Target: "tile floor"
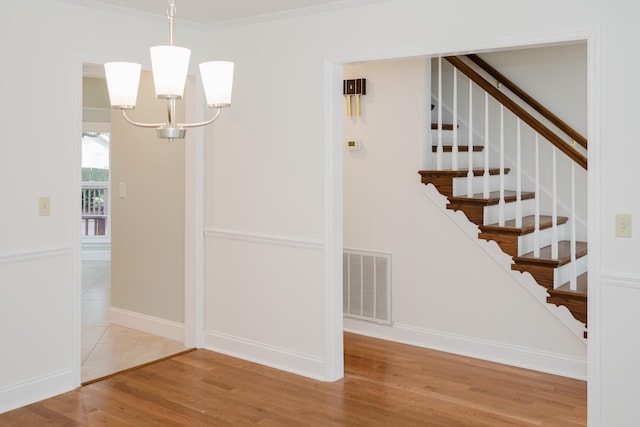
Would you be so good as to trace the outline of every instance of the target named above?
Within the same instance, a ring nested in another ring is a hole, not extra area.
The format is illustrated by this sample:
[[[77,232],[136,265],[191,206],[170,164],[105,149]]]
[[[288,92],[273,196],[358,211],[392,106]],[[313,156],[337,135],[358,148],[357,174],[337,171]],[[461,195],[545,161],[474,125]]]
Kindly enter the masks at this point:
[[[82,266],[82,337],[81,341],[82,351],[81,379],[83,383],[178,353],[187,349],[181,342],[172,340],[116,325],[108,323],[108,312],[110,304],[110,262],[98,261],[83,261]]]

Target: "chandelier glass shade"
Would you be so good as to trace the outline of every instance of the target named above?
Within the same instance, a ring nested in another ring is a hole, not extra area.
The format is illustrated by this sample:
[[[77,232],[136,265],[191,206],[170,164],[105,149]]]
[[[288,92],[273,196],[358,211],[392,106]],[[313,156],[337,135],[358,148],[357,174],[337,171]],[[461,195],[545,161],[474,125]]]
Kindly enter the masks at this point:
[[[171,139],[184,138],[187,129],[212,124],[218,117],[222,108],[230,106],[232,93],[234,66],[233,62],[223,61],[213,61],[201,63],[199,67],[207,104],[216,111],[211,119],[198,123],[177,123],[175,115],[175,101],[182,98],[189,68],[190,49],[173,45],[175,7],[174,0],[170,0],[167,12],[169,23],[169,44],[150,48],[152,69],[156,98],[167,99],[167,121],[162,123],[141,123],[133,121],[127,116],[126,111],[135,108],[140,78],[141,64],[126,62],[111,62],[104,64],[109,95],[112,108],[119,109],[126,121],[136,126],[156,129],[157,137]]]

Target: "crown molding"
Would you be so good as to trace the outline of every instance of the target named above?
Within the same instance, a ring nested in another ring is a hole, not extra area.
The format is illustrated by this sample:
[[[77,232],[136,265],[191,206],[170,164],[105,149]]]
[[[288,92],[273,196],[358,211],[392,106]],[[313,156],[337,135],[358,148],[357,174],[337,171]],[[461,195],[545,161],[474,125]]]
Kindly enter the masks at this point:
[[[397,0],[342,0],[322,5],[301,8],[271,13],[224,21],[215,22],[202,26],[207,30],[214,30],[232,27],[248,25],[298,17],[308,16],[310,15],[364,6],[372,4],[391,2]]]
[[[176,25],[202,31],[206,31],[224,28],[253,24],[310,15],[344,9],[359,7],[371,4],[388,2],[396,0],[338,0],[327,4],[293,9],[277,12],[244,17],[236,19],[224,20],[206,23],[197,22],[180,17],[176,20]],[[148,20],[158,21],[158,18],[165,18],[164,9],[160,8],[158,13],[153,13],[120,6],[107,4],[94,0],[55,0],[59,2],[70,4],[96,10]]]

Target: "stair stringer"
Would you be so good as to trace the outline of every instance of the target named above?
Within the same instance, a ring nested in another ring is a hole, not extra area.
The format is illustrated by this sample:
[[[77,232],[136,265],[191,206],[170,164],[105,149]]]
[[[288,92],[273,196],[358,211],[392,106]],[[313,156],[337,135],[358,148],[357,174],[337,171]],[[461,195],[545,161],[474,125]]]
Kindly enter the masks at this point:
[[[565,327],[572,333],[586,344],[587,340],[584,338],[586,329],[584,324],[576,319],[565,305],[557,306],[547,303],[548,292],[544,287],[538,284],[529,272],[522,273],[511,269],[513,262],[512,257],[503,252],[496,242],[477,238],[480,227],[468,220],[464,212],[447,209],[448,198],[440,193],[432,183],[423,186],[423,192],[428,199],[445,214],[463,231],[495,261],[497,265],[503,269],[510,275],[537,301],[556,318]]]

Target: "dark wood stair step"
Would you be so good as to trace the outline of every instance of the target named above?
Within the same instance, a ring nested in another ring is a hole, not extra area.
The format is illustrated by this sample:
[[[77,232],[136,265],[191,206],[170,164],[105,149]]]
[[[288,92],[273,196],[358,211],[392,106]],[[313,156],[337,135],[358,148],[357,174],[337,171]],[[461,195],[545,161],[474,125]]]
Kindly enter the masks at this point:
[[[558,247],[558,258],[554,260],[551,256],[551,245],[540,249],[540,258],[535,258],[532,252],[519,256],[513,256],[514,263],[511,268],[516,271],[529,272],[539,284],[550,289],[553,288],[554,272],[555,269],[568,263],[571,261],[571,241],[560,241]],[[576,260],[587,255],[587,242],[576,242]]]
[[[514,257],[514,261],[518,263],[525,264],[539,265],[542,264],[551,266],[554,268],[567,264],[571,259],[571,241],[560,241],[558,245],[558,259],[551,258],[552,252],[551,245],[541,248],[540,253],[540,257],[535,257],[533,251],[518,257]],[[576,242],[576,257],[577,259],[587,255],[587,242]]]
[[[577,289],[574,291],[570,289],[570,285],[569,281],[556,289],[548,289],[549,296],[546,302],[557,305],[565,305],[570,311],[576,319],[586,324],[587,322],[587,273],[583,273],[577,277]]]
[[[444,124],[443,122],[442,126],[442,130],[448,131],[452,131],[454,127],[453,128],[453,124],[448,124],[450,123]],[[432,123],[431,125],[431,129],[434,130],[438,130],[438,124],[436,123]],[[459,125],[456,127],[459,128]]]
[[[468,170],[460,170],[456,171],[448,170],[422,170],[417,172],[421,175],[421,182],[424,184],[432,183],[437,188],[439,192],[448,197],[453,196],[453,178],[463,178],[468,176]],[[477,168],[472,170],[473,176],[480,176],[484,175],[484,169]],[[498,168],[489,168],[489,175],[500,175],[500,169]],[[509,168],[505,168],[503,173],[508,174],[510,170]]]
[[[452,152],[453,150],[453,146],[449,144],[445,145],[443,143],[443,152],[448,153]],[[461,152],[468,152],[470,148],[466,145],[458,145],[458,151]],[[481,152],[484,150],[484,146],[473,145],[472,150],[474,152]],[[432,152],[437,152],[437,145],[433,145],[432,148]]]
[[[504,227],[497,224],[485,225],[479,225],[481,231],[477,237],[487,240],[492,240],[496,242],[504,252],[516,258],[519,252],[518,245],[518,237],[535,232],[535,215],[522,217],[522,227],[516,227],[515,219],[505,221]],[[540,230],[551,228],[553,224],[552,217],[545,215],[540,215]],[[568,217],[558,217],[557,220],[558,225],[564,224],[568,221]]]
[[[522,226],[517,228],[515,219],[507,220],[504,226],[499,226],[497,223],[493,224],[480,226],[481,232],[522,235],[532,233],[535,231],[535,215],[530,215],[522,218]],[[552,216],[544,215],[540,215],[540,230],[551,228],[553,224]],[[557,224],[560,225],[566,223],[569,219],[566,217],[557,217]],[[524,192],[521,199],[524,200]],[[505,197],[505,202],[506,201],[506,194]]]
[[[450,204],[446,206],[448,209],[457,210],[462,210],[466,215],[468,219],[478,225],[482,225],[484,220],[484,207],[499,204],[500,198],[500,191],[489,192],[489,197],[485,198],[483,193],[474,194],[472,197],[462,196],[453,196],[449,197]],[[505,195],[505,203],[515,202],[517,194],[515,191],[506,190],[504,193]],[[522,200],[532,199],[535,197],[535,193],[531,192],[523,192],[521,195]]]

